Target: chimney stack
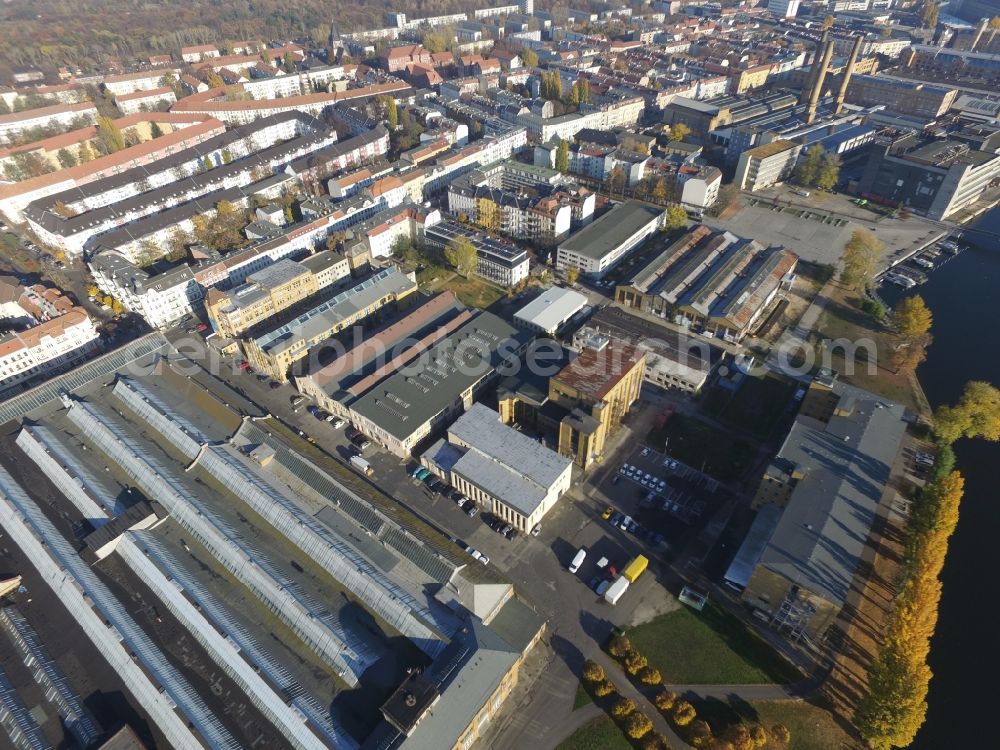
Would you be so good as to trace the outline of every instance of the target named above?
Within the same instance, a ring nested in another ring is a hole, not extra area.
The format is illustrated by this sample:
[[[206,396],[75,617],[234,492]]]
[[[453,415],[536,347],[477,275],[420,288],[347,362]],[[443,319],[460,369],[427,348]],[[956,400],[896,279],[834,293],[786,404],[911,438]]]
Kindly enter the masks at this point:
[[[862,36],[858,34],[855,38],[846,69],[837,94],[834,112],[838,116],[842,110],[847,91],[861,47],[862,41]]]
[[[811,61],[809,77],[801,92],[799,103],[804,104],[808,101],[817,78],[818,70],[818,65],[828,38],[829,30],[824,30],[822,35],[816,47]]]
[[[810,96],[806,120],[806,124],[811,124],[815,119],[816,112],[818,101],[822,91],[832,55],[833,49],[833,41],[827,41],[814,86]]]

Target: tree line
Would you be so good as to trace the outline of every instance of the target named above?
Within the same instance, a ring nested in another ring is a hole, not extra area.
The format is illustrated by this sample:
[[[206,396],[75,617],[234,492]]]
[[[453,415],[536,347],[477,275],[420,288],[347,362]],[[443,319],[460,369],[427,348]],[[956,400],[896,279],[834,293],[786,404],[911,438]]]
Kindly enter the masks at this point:
[[[906,538],[903,576],[881,647],[868,671],[868,685],[853,717],[859,732],[874,750],[910,746],[925,719],[927,708],[926,698],[932,674],[928,664],[930,642],[936,627],[941,590],[940,576],[945,563],[949,541],[957,526],[965,479],[954,468],[953,443],[961,438],[981,438],[995,442],[1000,439],[1000,390],[986,382],[974,381],[967,384],[957,404],[940,406],[934,414],[933,436],[937,444],[937,453],[932,475],[914,500]]]

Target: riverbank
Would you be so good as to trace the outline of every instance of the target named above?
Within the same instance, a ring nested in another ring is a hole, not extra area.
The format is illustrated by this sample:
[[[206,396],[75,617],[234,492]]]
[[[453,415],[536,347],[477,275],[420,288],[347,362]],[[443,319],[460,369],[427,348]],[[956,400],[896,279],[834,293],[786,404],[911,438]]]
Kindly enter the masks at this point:
[[[999,559],[995,541],[1000,533],[1000,516],[995,512],[992,497],[995,493],[994,466],[1000,464],[1000,445],[983,441],[961,441],[956,445],[957,467],[967,479],[958,528],[951,541],[942,580],[943,588],[938,624],[932,644],[930,666],[934,674],[930,687],[928,717],[911,748],[915,750],[936,750],[947,747],[980,747],[983,743],[981,729],[967,717],[986,715],[994,708],[992,676],[1000,667],[1000,654],[990,647],[995,639],[995,624],[981,606],[992,592],[981,585]],[[997,381],[1000,376],[1000,330],[989,324],[996,320],[995,301],[1000,275],[1000,206],[979,217],[964,237],[972,247],[932,274],[919,291],[934,314],[933,337],[926,362],[916,372],[932,406],[956,401],[968,380]],[[912,292],[888,291],[887,300],[892,305]]]

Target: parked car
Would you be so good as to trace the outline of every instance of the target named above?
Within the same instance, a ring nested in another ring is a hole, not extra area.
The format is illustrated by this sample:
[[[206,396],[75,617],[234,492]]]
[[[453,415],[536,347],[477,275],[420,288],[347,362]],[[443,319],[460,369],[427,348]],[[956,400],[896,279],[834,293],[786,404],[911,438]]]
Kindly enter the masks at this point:
[[[616,511],[610,516],[609,523],[613,526],[618,527],[621,521],[624,517],[623,513]]]
[[[475,504],[470,502],[468,506],[466,507],[465,512],[468,517],[472,518],[476,516],[479,512],[478,508]]]
[[[542,527],[540,523],[538,523],[532,528],[530,532],[532,536],[536,537],[540,534]]]
[[[502,534],[509,540],[512,541],[518,536],[518,530],[511,528],[506,531]]]

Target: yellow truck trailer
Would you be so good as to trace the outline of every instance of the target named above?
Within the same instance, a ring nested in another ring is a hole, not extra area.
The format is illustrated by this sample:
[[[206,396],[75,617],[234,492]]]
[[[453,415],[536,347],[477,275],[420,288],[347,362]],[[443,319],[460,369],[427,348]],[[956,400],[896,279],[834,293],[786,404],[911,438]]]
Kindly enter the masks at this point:
[[[631,561],[627,565],[622,572],[622,576],[627,579],[630,583],[634,583],[645,570],[648,565],[648,560],[644,555],[639,555]]]

